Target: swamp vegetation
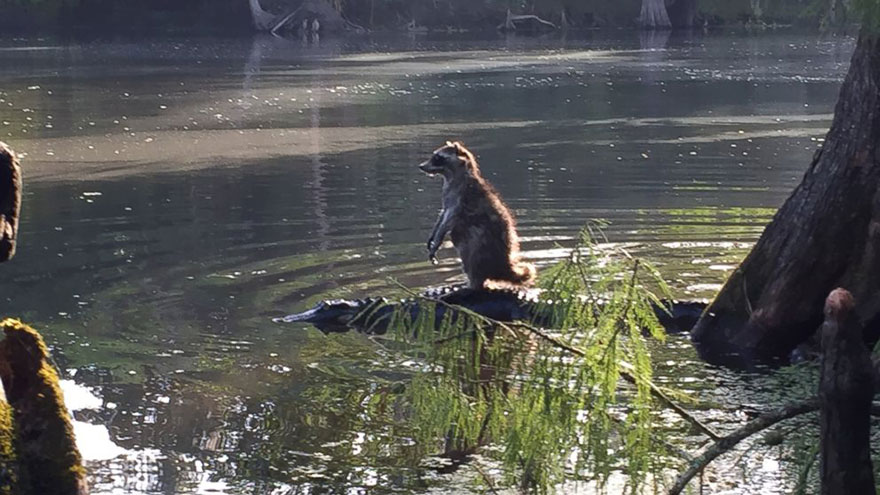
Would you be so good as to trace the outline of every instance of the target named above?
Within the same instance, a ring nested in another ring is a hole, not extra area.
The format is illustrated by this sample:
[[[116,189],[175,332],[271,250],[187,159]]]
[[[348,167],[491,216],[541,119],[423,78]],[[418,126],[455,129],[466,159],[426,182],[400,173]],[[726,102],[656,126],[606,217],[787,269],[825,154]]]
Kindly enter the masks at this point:
[[[815,43],[782,39],[684,40],[673,57],[629,40],[625,50],[599,45],[510,45],[488,55],[479,41],[444,52],[442,40],[390,52],[332,41],[294,46],[289,41],[256,38],[245,45],[156,44],[139,52],[115,44],[51,49],[11,46],[0,54],[26,64],[5,76],[3,138],[21,141],[35,181],[23,230],[32,246],[2,272],[3,304],[44,327],[62,372],[100,391],[102,397],[74,419],[113,426],[113,441],[125,447],[87,462],[95,492],[199,493],[405,491],[667,492],[704,486],[742,491],[814,493],[828,464],[821,455],[817,392],[822,371],[816,362],[750,374],[700,364],[685,338],[662,335],[650,305],[672,295],[711,295],[750,246],[803,168],[826,126],[841,64],[835,41]],[[458,271],[451,255],[436,269],[425,265],[418,235],[430,221],[412,213],[430,203],[426,184],[408,175],[429,138],[446,138],[453,127],[495,159],[484,162],[520,214],[527,253],[541,260],[543,296],[558,318],[553,331],[525,322],[503,324],[473,313],[439,322],[397,315],[383,338],[291,332],[269,325],[271,315],[324,297],[378,292],[417,296],[409,287],[455,281]],[[812,284],[798,332],[872,325],[875,288],[857,275],[872,267],[876,159],[877,44],[868,15],[828,138],[799,189],[846,199],[851,216],[827,221],[860,236],[842,269],[812,263],[793,286]],[[734,316],[758,319],[759,285],[728,283],[746,293]],[[821,305],[838,284],[855,292],[854,305]],[[586,218],[611,216],[615,224],[572,234]],[[716,332],[704,323],[701,332],[723,343],[737,332]],[[784,336],[771,357],[788,354],[793,339]],[[760,240],[748,259],[760,256],[768,242]],[[804,241],[781,251],[815,248]],[[787,222],[784,206],[771,225]]]
[[[416,444],[436,451],[438,439],[445,439],[444,456],[459,462],[491,442],[501,449],[487,454],[504,465],[503,483],[546,491],[580,472],[602,485],[612,471],[622,469],[629,474],[628,484],[635,490],[649,477],[656,483],[663,464],[662,441],[654,435],[655,424],[651,406],[655,394],[666,397],[652,382],[650,356],[642,332],[662,341],[664,335],[651,306],[660,300],[651,290],[666,295],[668,289],[653,267],[622,252],[598,254],[589,230],[584,230],[582,240],[569,257],[543,275],[541,299],[553,305],[558,332],[539,328],[528,322],[500,323],[470,311],[436,324],[430,310],[414,321],[405,313],[396,316],[389,328],[396,348],[425,363],[404,386],[399,406],[409,410],[417,432]],[[366,403],[380,404],[390,400],[379,393]],[[438,326],[437,333],[423,331]],[[427,300],[424,304],[444,304]]]

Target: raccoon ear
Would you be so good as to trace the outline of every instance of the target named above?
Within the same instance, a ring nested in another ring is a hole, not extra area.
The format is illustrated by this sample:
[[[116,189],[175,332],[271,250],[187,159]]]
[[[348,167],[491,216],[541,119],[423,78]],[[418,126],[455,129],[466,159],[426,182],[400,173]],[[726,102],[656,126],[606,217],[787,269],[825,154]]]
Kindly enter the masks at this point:
[[[455,144],[452,142],[447,140],[445,144],[448,147],[455,147]]]

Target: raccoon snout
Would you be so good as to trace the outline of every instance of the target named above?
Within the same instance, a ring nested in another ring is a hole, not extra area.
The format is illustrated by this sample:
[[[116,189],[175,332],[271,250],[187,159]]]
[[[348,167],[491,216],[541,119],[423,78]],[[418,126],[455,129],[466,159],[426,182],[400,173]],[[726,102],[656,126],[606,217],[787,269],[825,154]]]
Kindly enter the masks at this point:
[[[442,167],[437,167],[430,160],[422,163],[418,166],[420,170],[428,174],[436,174],[442,172]]]

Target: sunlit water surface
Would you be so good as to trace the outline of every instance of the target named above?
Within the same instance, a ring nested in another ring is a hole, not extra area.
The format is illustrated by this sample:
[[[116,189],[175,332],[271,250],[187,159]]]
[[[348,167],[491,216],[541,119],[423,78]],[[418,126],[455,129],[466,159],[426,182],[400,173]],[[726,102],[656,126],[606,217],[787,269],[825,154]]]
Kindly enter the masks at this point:
[[[524,253],[542,267],[562,257],[587,219],[608,219],[607,237],[659,266],[680,298],[710,298],[799,179],[824,135],[852,46],[851,40],[786,34],[652,37],[625,32],[558,39],[495,38],[479,41],[421,38],[300,41],[272,39],[65,43],[37,40],[0,40],[0,138],[24,154],[26,197],[19,255],[0,270],[1,313],[25,318],[45,334],[65,375],[95,493],[405,493],[468,490],[478,475],[467,467],[446,475],[420,466],[408,438],[395,435],[386,418],[370,416],[359,406],[387,367],[387,355],[359,334],[324,336],[314,329],[273,325],[271,317],[304,309],[322,298],[396,293],[391,277],[416,288],[462,280],[452,250],[443,249],[439,268],[427,263],[423,246],[439,205],[439,181],[421,175],[414,166],[445,139],[461,139],[478,154],[483,169],[517,215]],[[661,382],[696,392],[702,403],[696,413],[722,431],[744,421],[743,408],[759,410],[781,400],[777,378],[758,378],[703,365],[683,336],[656,350]],[[777,449],[732,461],[704,479],[717,493],[782,492]],[[741,468],[762,474],[743,483]],[[700,447],[695,436],[684,448]]]

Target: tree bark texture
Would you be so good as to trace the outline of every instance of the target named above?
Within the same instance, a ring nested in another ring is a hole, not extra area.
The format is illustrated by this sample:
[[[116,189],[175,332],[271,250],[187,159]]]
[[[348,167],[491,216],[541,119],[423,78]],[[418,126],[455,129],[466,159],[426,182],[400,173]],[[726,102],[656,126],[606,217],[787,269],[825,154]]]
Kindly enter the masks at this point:
[[[695,25],[697,10],[697,4],[698,0],[676,0],[667,6],[667,12],[672,26],[676,28],[689,28]]]
[[[669,18],[664,0],[642,0],[641,11],[639,21],[640,26],[645,29],[670,29],[672,25]]]
[[[792,349],[815,333],[824,318],[821,311],[825,295],[837,287],[845,287],[859,301],[858,316],[871,330],[880,311],[880,165],[880,36],[863,31],[859,38],[836,106],[834,118],[823,147],[815,155],[802,181],[778,211],[753,249],[731,276],[695,326],[691,336],[705,359],[736,362],[786,358]]]
[[[262,9],[259,0],[249,0],[249,5],[252,17],[254,27],[259,31],[267,31],[273,28],[277,16]]]
[[[870,418],[874,384],[874,371],[870,354],[862,337],[862,327],[854,311],[855,305],[852,295],[844,289],[836,289],[828,296],[825,306],[825,319],[822,329],[822,360],[819,392],[820,404],[820,469],[821,493],[826,495],[849,494],[876,494],[870,454]]]
[[[0,141],[0,262],[7,261],[12,258],[15,252],[17,234],[22,196],[21,170],[19,166],[16,154],[4,143]]]

